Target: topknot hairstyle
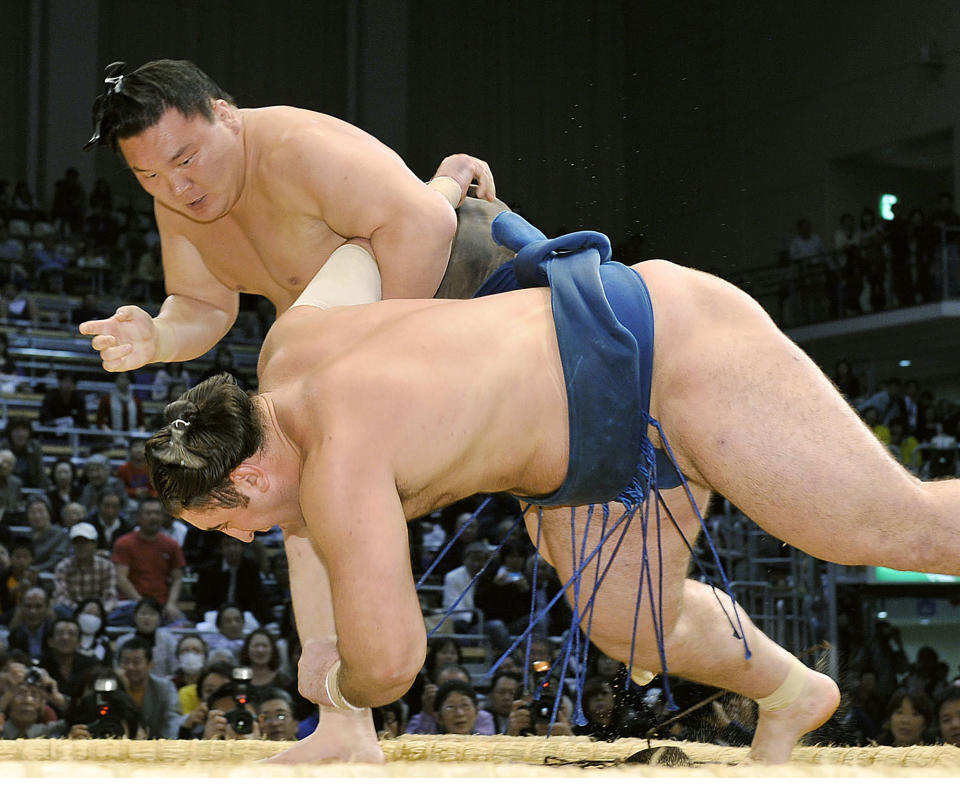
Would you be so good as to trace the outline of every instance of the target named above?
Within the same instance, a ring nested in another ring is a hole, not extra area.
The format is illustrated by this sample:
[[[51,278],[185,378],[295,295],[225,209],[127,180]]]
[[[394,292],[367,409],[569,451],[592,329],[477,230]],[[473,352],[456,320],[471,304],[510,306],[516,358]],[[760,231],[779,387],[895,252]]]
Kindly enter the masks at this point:
[[[215,507],[232,508],[247,506],[248,499],[236,490],[230,478],[232,471],[259,450],[263,441],[261,417],[252,400],[231,375],[221,372],[187,391],[165,408],[164,417],[168,423],[147,440],[145,454],[151,481],[167,511],[178,518],[184,510],[202,510]]]
[[[94,133],[83,148],[87,151],[98,144],[108,146],[119,154],[118,140],[138,135],[158,122],[162,115],[171,108],[178,110],[187,118],[200,114],[210,121],[214,121],[213,102],[219,98],[235,105],[233,98],[221,89],[202,71],[191,62],[165,59],[148,62],[126,76],[123,73],[125,62],[112,62],[105,70],[105,92],[96,98],[92,110]]]

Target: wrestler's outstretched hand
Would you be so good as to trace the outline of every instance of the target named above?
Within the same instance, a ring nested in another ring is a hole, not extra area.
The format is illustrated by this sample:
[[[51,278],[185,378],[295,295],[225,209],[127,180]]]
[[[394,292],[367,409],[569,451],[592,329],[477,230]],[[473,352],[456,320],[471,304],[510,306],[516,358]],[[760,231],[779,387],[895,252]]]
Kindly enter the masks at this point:
[[[443,160],[435,173],[434,177],[446,176],[456,180],[461,188],[461,204],[471,183],[476,182],[477,186],[476,193],[477,198],[493,201],[496,197],[496,190],[493,175],[487,163],[475,157],[464,154],[449,155]]]
[[[99,352],[104,370],[114,372],[134,370],[155,360],[157,347],[157,331],[152,317],[144,310],[136,306],[123,306],[118,308],[113,316],[107,319],[85,321],[78,327],[81,334],[94,337],[91,342],[93,349]]]

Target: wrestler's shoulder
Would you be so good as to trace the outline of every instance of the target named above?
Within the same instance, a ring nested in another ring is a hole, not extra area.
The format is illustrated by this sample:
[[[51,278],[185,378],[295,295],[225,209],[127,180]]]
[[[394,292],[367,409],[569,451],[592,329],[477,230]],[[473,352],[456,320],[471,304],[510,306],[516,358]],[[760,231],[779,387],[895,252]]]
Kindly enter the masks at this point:
[[[244,110],[247,130],[259,150],[262,167],[269,168],[285,163],[302,164],[304,157],[312,158],[338,157],[337,142],[342,141],[354,146],[359,142],[377,142],[370,134],[341,119],[315,111],[289,106],[273,106]]]

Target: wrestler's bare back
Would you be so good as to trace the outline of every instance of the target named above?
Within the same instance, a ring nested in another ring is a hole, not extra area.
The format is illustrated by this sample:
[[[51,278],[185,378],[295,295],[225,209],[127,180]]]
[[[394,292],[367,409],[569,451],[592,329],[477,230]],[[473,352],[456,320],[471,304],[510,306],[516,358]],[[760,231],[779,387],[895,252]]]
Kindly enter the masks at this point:
[[[307,143],[317,152],[330,152],[328,160],[335,161],[336,154],[348,150],[353,161],[387,159],[398,171],[420,184],[399,158],[369,134],[333,117],[300,108],[280,106],[238,110],[243,121],[246,168],[241,194],[228,214],[211,222],[197,221],[155,200],[155,214],[166,247],[184,246],[196,250],[207,270],[229,291],[264,295],[276,306],[278,313],[285,312],[333,251],[347,239],[330,228],[311,181],[317,173],[308,173],[293,152]],[[361,205],[367,192],[383,188],[351,184],[349,194]],[[174,292],[179,275],[167,273],[168,292]],[[338,220],[338,229],[362,237],[362,230],[348,230],[349,223]],[[345,180],[330,163],[330,180]]]

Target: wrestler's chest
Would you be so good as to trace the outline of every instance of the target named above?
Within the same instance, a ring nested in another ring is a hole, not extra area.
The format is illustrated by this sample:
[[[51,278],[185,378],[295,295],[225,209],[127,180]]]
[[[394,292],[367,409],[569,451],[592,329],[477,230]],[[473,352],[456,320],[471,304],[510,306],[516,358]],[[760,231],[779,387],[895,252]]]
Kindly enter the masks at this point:
[[[334,250],[343,242],[343,238],[332,232],[325,224],[298,220],[282,220],[265,218],[242,227],[234,225],[232,229],[220,230],[198,242],[201,255],[213,274],[230,288],[246,293],[261,293],[279,304],[275,294],[290,294],[294,299],[312,278]]]

